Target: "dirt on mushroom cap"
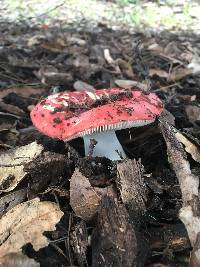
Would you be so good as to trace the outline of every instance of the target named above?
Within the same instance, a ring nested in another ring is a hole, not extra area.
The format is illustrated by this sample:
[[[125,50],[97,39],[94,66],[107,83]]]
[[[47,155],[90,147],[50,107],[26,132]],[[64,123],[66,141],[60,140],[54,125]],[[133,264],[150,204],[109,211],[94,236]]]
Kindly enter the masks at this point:
[[[163,108],[161,100],[153,93],[145,94],[140,91],[128,90],[117,88],[112,88],[110,89],[97,90],[93,93],[84,91],[80,92],[63,92],[52,95],[41,101],[31,112],[31,116],[33,123],[38,129],[38,130],[51,137],[65,140],[69,140],[89,133],[125,128],[136,127],[153,122],[158,115],[162,112]]]

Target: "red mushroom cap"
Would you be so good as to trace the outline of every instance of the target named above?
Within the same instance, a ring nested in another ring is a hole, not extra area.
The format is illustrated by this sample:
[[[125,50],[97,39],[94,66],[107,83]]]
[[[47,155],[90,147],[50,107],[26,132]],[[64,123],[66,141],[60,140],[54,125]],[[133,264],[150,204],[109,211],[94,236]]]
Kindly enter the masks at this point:
[[[125,129],[126,128],[137,127],[148,124],[154,121],[157,116],[162,112],[163,108],[162,102],[154,93],[144,94],[140,91],[127,90],[118,88],[97,90],[93,93],[84,91],[78,92],[63,92],[51,95],[36,105],[31,112],[31,118],[36,128],[40,131],[48,136],[64,140],[68,140],[96,132]]]

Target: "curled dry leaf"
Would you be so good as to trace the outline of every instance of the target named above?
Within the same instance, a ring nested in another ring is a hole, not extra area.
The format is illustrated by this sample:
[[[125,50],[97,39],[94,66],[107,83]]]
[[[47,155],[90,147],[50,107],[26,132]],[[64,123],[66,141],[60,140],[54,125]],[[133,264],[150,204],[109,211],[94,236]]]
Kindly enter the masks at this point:
[[[16,206],[5,214],[0,221],[0,244],[1,242],[0,251],[0,262],[1,258],[10,253],[16,253],[20,252],[22,247],[26,244],[31,243],[34,249],[37,251],[41,248],[47,246],[49,243],[48,239],[42,233],[46,231],[51,231],[55,230],[55,226],[60,220],[63,215],[63,213],[55,203],[46,201],[40,202],[39,198],[35,198],[30,201],[25,202]]]
[[[70,185],[70,204],[76,215],[86,220],[90,220],[96,213],[97,210],[99,206],[103,195],[109,194],[114,196],[114,192],[112,187],[102,188],[92,187],[88,179],[77,169],[76,168],[71,178]]]
[[[8,192],[14,189],[23,178],[25,177],[26,173],[24,170],[24,165],[30,162],[38,156],[42,152],[43,148],[43,146],[36,143],[37,142],[33,142],[25,146],[18,147],[0,155],[0,191],[4,192]]]
[[[197,145],[193,143],[187,138],[182,134],[179,132],[178,131],[175,135],[175,136],[178,140],[178,141],[182,143],[185,147],[186,153],[187,151],[190,155],[191,153],[192,158],[196,161],[200,163],[200,150],[198,146],[197,148]]]

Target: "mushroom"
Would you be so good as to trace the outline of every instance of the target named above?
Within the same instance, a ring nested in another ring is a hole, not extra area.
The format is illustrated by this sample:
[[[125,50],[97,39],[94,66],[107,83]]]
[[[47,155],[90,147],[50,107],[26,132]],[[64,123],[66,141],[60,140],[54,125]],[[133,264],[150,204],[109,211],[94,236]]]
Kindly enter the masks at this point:
[[[34,107],[31,113],[31,118],[33,123],[37,129],[48,136],[66,141],[79,137],[84,137],[85,154],[88,155],[90,148],[92,139],[97,141],[93,152],[93,156],[104,156],[112,160],[119,160],[126,157],[124,150],[119,142],[115,133],[116,130],[143,126],[154,122],[157,116],[162,112],[163,108],[161,100],[153,93],[145,94],[140,91],[128,90],[117,88],[113,88],[109,89],[104,89],[93,92],[82,91],[80,92],[62,92],[48,96]]]

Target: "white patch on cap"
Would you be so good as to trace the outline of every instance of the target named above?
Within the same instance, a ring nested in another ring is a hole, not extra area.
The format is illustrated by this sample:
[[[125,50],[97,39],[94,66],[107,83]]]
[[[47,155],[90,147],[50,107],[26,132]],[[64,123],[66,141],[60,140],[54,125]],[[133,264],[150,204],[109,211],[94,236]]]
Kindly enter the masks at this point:
[[[69,100],[70,97],[67,95],[63,95],[59,97],[62,98],[66,100]]]
[[[53,111],[55,110],[55,107],[54,107],[49,104],[45,104],[44,106],[43,104],[43,108],[48,110]]]
[[[89,97],[93,100],[96,100],[101,98],[97,95],[91,92],[88,91],[86,92]]]
[[[50,100],[58,98],[58,94],[54,94],[49,96],[48,95],[47,100]]]

